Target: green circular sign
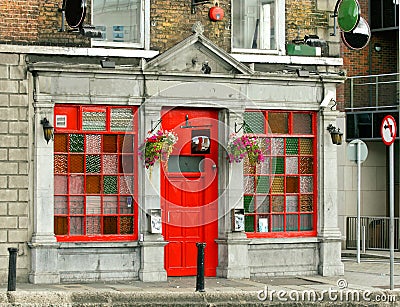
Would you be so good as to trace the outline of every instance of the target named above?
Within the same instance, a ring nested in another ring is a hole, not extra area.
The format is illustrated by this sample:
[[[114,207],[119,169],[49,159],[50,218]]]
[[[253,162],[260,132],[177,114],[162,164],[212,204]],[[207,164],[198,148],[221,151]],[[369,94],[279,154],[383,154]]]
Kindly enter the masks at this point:
[[[359,2],[356,0],[341,0],[339,4],[337,14],[338,20],[338,24],[341,30],[345,32],[348,32],[354,29],[357,25],[359,21],[361,12]]]

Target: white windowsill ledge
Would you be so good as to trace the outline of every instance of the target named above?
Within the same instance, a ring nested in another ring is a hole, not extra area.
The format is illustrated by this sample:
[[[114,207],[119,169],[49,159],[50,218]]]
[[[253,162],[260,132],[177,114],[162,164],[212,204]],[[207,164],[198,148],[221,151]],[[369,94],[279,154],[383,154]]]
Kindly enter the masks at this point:
[[[309,65],[320,65],[343,66],[343,58],[325,57],[299,56],[285,56],[273,55],[251,54],[231,54],[232,57],[241,62],[246,63],[254,63],[277,64],[286,64]]]

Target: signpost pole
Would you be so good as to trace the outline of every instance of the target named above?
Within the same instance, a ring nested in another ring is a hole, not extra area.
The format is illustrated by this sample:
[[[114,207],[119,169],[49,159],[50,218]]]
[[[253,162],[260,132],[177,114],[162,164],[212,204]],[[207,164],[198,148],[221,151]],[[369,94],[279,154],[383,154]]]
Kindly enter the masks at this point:
[[[390,194],[389,200],[390,198],[390,217],[389,225],[390,247],[390,290],[394,290],[394,151],[393,146],[394,148],[393,142],[389,147],[389,172],[390,182],[389,186]]]
[[[361,151],[361,142],[358,142],[357,145],[357,263],[360,263],[360,244],[361,224],[360,218],[361,204],[361,159],[360,155]]]

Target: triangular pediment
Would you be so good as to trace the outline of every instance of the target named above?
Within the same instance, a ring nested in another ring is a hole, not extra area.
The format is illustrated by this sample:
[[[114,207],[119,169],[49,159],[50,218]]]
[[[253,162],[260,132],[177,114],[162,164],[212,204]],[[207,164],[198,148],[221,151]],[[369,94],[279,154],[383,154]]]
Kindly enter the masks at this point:
[[[233,58],[232,56],[214,44],[201,33],[196,32],[176,45],[149,61],[145,67],[146,71],[182,72],[184,72],[204,74],[204,64],[208,65],[211,70],[210,74],[253,74],[253,71],[247,66]]]

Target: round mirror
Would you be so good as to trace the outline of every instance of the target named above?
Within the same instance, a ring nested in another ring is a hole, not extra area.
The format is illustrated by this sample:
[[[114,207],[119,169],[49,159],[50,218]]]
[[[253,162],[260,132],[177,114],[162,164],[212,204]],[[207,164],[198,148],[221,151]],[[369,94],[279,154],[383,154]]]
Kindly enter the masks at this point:
[[[365,20],[365,19],[361,17],[357,26],[353,31],[347,32],[342,32],[342,38],[346,46],[351,49],[356,50],[363,49],[369,42],[371,35],[370,29],[368,24]]]
[[[356,0],[338,0],[340,1],[338,5],[337,15],[338,19],[338,24],[341,30],[346,32],[351,31],[356,27],[359,22],[361,12],[359,2]]]

